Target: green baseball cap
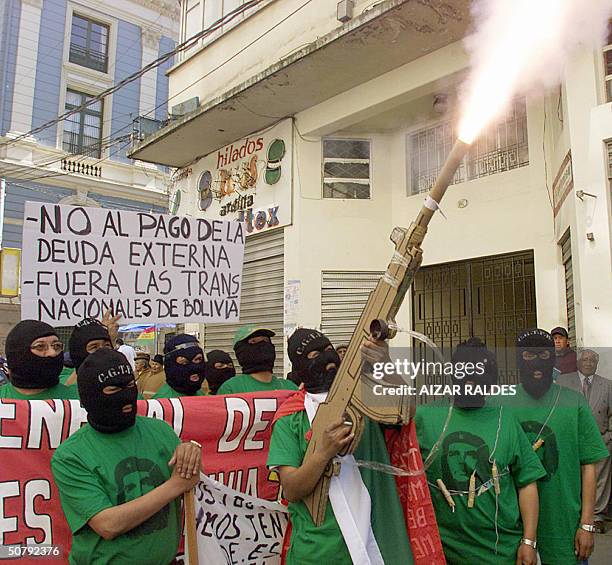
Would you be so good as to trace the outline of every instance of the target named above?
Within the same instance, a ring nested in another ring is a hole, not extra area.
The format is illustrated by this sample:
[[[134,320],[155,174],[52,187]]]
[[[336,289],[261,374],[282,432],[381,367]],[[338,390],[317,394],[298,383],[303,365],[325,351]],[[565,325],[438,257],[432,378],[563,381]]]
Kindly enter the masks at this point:
[[[257,324],[247,324],[238,329],[235,334],[233,340],[234,349],[237,343],[251,337],[255,337],[261,335],[272,337],[276,335],[273,331],[268,328],[261,326]]]

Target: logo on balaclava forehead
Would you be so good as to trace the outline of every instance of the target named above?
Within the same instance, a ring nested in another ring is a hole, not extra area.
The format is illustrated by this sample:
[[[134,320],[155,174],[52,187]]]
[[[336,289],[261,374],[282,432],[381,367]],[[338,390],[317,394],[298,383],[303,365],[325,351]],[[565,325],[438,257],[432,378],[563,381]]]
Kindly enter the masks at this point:
[[[308,347],[316,340],[321,340],[319,339],[326,337],[319,332],[315,330],[302,337],[300,342],[296,348],[296,353],[298,356],[303,354],[308,351]]]
[[[527,437],[532,445],[539,439],[543,440],[542,444],[535,452],[538,456],[546,472],[546,476],[538,480],[547,483],[557,471],[559,463],[559,455],[556,437],[551,428],[547,426],[543,426],[541,422],[532,421],[521,422],[521,426]]]
[[[468,491],[469,481],[472,474],[476,470],[476,485],[478,486],[488,481],[490,477],[489,448],[481,437],[468,432],[453,432],[446,437],[442,445],[442,457],[441,461],[442,473],[442,479],[447,488],[454,490]]]
[[[127,457],[116,465],[114,474],[117,490],[117,504],[128,502],[146,494],[166,481],[160,468],[154,461],[145,458]],[[160,510],[140,525],[125,534],[129,537],[137,537],[165,529],[168,525],[169,515],[169,504]]]
[[[97,375],[97,379],[99,383],[106,385],[112,380],[113,384],[116,383],[126,384],[134,379],[133,371],[130,366],[126,364],[108,368]]]

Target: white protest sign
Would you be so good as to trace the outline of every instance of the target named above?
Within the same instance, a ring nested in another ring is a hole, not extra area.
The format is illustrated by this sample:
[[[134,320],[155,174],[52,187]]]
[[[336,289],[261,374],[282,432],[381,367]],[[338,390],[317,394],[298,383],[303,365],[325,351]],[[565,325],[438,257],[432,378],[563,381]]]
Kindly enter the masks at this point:
[[[122,317],[122,323],[139,322],[159,323],[200,322],[238,322],[244,248],[244,228],[241,222],[182,217],[161,214],[27,202],[25,207],[23,239],[22,290],[22,319],[38,319],[56,326],[76,324],[85,317],[100,318],[107,309]]]
[[[288,515],[286,507],[279,503],[256,498],[231,489],[216,481],[202,474],[201,479],[195,490],[195,511],[198,560],[200,564],[209,563],[219,565],[227,564],[266,565],[280,565],[284,534],[288,523]]]

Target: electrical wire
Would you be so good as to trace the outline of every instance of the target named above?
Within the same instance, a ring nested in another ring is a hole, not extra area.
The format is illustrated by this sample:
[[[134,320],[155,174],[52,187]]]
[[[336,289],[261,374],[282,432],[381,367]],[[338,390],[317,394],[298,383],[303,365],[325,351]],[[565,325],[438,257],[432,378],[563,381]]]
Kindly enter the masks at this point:
[[[149,71],[159,66],[170,59],[175,55],[192,47],[204,37],[211,34],[219,28],[231,21],[244,12],[262,2],[264,0],[249,0],[249,1],[224,15],[209,27],[202,30],[180,44],[173,49],[143,67],[138,71],[126,77],[114,85],[106,89],[96,96],[90,99],[81,105],[63,113],[55,118],[9,140],[3,141],[0,145],[12,145],[26,138],[42,131],[64,120],[70,116],[80,112],[91,105],[102,100],[125,86],[138,79]]]
[[[143,115],[145,117],[169,102],[169,101],[183,93],[202,80],[203,80],[229,62],[241,54],[255,43],[264,37],[302,9],[314,0],[307,0],[282,19],[242,48],[238,52],[226,59],[221,63],[188,85],[148,112]],[[267,116],[260,114],[261,117],[276,118],[273,116]],[[257,114],[248,108],[245,108],[255,114]]]
[[[74,163],[82,163],[87,159],[91,158],[91,155],[64,154],[63,155],[45,159],[28,165],[28,169],[37,169],[41,167],[47,167],[65,160],[69,160]],[[14,180],[33,180],[28,176],[32,171],[24,170],[24,165],[13,165],[12,169],[3,169],[2,175],[10,178]],[[115,144],[127,139],[131,141],[131,134],[129,134],[108,140],[99,147],[101,152]],[[48,175],[51,178],[58,175],[56,173],[50,172],[35,178],[43,178]],[[103,161],[117,154],[118,150],[101,159]],[[88,163],[93,167],[95,164]]]
[[[91,104],[111,94],[129,82],[141,76],[151,68],[153,64],[159,65],[168,60],[175,54],[190,48],[203,37],[212,33],[245,11],[259,4],[262,0],[251,0],[222,17],[209,27],[196,34],[182,43],[173,50],[154,61],[136,73],[89,100],[84,104],[60,115],[56,119],[6,142],[3,144],[15,143],[22,138],[38,132],[64,120],[71,115],[85,108]],[[206,74],[200,77],[195,81],[144,114],[144,117],[153,113],[158,109],[166,105],[171,100],[196,84],[229,62],[305,7],[313,1],[307,0],[270,28],[261,34],[239,51],[218,65]],[[48,166],[67,158],[62,156],[40,164],[42,166]],[[115,134],[129,128],[133,124],[129,124],[112,133]],[[316,140],[306,140],[298,130],[298,135],[305,141],[316,142]],[[193,160],[190,164],[200,159],[202,155]],[[76,160],[81,161],[88,156],[84,156]],[[245,106],[246,110],[256,113]],[[273,116],[265,116],[261,117],[276,118]],[[287,116],[280,119],[285,119],[291,116]]]
[[[39,180],[71,175],[73,173],[70,171],[59,171],[57,172],[46,172],[41,175],[29,178],[23,177],[18,177],[14,180],[19,180],[33,182],[39,181]],[[121,151],[129,145],[130,140],[128,139],[125,143],[112,152],[107,156],[103,157],[90,164],[91,168],[97,166],[102,162],[109,159]]]

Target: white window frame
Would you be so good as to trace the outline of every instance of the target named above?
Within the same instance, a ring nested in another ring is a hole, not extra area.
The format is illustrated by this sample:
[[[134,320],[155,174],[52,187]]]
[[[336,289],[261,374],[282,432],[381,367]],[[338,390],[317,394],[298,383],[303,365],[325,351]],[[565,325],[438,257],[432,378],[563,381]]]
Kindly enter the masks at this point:
[[[101,160],[106,158],[106,148],[103,147],[105,138],[105,128],[104,128],[107,115],[105,107],[106,105],[106,98],[101,101],[102,107],[102,111],[100,117],[101,121],[100,126],[100,143],[101,145],[99,157],[89,155],[85,155],[81,153],[72,153],[64,149],[63,144],[64,124],[66,120],[62,120],[62,131],[61,144],[60,148],[68,155],[73,155],[77,158],[81,158],[97,160]],[[66,112],[65,103],[67,92],[69,90],[82,95],[94,96],[98,95],[86,89],[84,90],[70,84],[63,93],[64,105],[62,113]]]
[[[110,65],[110,37],[112,24],[104,22],[97,18],[92,17],[79,11],[73,11],[70,31],[68,50],[70,59],[72,40],[72,35],[74,24],[74,19],[77,17],[88,22],[88,30],[89,28],[89,24],[96,24],[101,27],[106,28],[107,31],[104,57],[104,61],[106,69],[104,71],[90,67],[86,65],[82,65],[75,63],[78,66],[87,68],[105,74],[109,74]]]
[[[64,52],[63,51],[64,72],[90,79],[106,87],[113,84],[116,61],[117,41],[117,20],[105,14],[79,4],[78,6],[69,2],[66,12]],[[73,63],[69,61],[70,47],[70,43],[73,17],[75,14],[87,18],[94,20],[109,27],[108,45],[107,72],[103,72]]]
[[[602,53],[602,72],[604,79],[604,101],[607,103],[612,102],[612,74],[606,75],[606,55],[608,52],[612,52],[612,42],[603,48]],[[612,20],[609,21],[608,27],[612,36]]]
[[[322,178],[321,187],[321,197],[326,200],[345,200],[358,201],[371,200],[373,188],[372,159],[372,139],[365,137],[353,137],[330,136],[321,138],[321,174]],[[334,158],[325,157],[325,141],[345,141],[368,142],[369,156],[367,159],[352,158]],[[325,197],[325,182],[350,182],[356,184],[367,185],[369,188],[369,194],[368,198],[349,198]],[[368,164],[369,174],[367,179],[344,177],[325,177],[325,163],[345,163]]]
[[[67,3],[64,37],[68,39],[64,41],[62,76],[60,86],[60,94],[58,104],[58,115],[65,113],[65,106],[67,90],[76,90],[94,96],[113,85],[116,61],[118,25],[115,18],[80,4]],[[80,15],[96,20],[109,26],[108,57],[107,73],[105,73],[69,62],[70,37],[71,33],[73,16],[75,12]],[[106,140],[110,136],[112,126],[111,121],[112,115],[113,99],[112,95],[104,98],[102,124],[102,139]],[[56,130],[56,148],[63,151],[63,138],[64,122],[60,121]],[[113,147],[102,148],[100,159],[106,159]]]

